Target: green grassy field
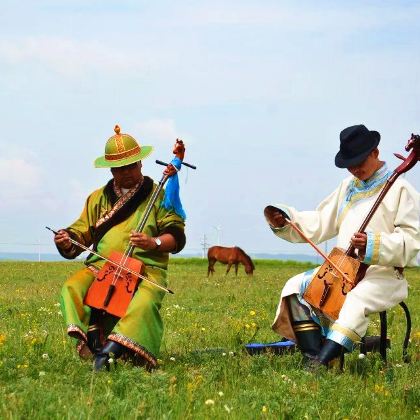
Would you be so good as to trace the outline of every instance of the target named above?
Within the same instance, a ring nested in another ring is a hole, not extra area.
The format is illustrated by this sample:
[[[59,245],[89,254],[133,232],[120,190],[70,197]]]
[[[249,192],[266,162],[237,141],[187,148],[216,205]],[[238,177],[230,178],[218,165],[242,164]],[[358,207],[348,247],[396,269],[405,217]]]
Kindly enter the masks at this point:
[[[248,356],[242,345],[251,341],[277,341],[278,337],[270,329],[280,290],[286,279],[311,267],[307,264],[272,261],[257,261],[255,275],[247,278],[241,267],[239,276],[224,276],[224,267],[217,265],[214,277],[207,280],[205,260],[173,259],[170,266],[170,286],[176,294],[165,298],[162,313],[165,324],[165,334],[157,370],[151,373],[121,362],[114,366],[109,373],[92,374],[91,362],[80,360],[76,354],[74,342],[66,336],[65,328],[58,303],[60,288],[65,279],[80,267],[80,263],[54,263],[0,262],[0,418],[152,418],[232,418],[243,419],[266,418],[332,418],[343,419],[420,418],[419,356],[420,352],[420,269],[407,270],[410,286],[410,296],[407,301],[413,317],[413,331],[409,352],[412,360],[409,365],[401,361],[401,349],[405,325],[403,313],[399,307],[389,311],[389,332],[392,342],[388,366],[384,367],[377,353],[360,360],[356,352],[346,357],[345,371],[341,374],[336,368],[316,375],[304,371],[300,354]],[[378,317],[372,317],[370,333],[378,333]]]

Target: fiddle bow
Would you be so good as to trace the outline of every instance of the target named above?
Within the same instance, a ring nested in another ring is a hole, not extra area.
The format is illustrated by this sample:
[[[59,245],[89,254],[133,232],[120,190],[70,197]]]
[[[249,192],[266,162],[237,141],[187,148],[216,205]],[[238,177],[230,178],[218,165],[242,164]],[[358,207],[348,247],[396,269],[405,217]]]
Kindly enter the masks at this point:
[[[130,269],[131,268],[118,264],[117,262],[110,259],[100,254],[88,247],[87,247],[75,240],[70,237],[69,239],[71,243],[92,254],[123,270],[140,278],[145,281],[150,283],[164,291],[170,294],[175,294],[172,290],[164,287],[135,271]],[[56,235],[59,233],[51,228],[47,226],[45,227]]]

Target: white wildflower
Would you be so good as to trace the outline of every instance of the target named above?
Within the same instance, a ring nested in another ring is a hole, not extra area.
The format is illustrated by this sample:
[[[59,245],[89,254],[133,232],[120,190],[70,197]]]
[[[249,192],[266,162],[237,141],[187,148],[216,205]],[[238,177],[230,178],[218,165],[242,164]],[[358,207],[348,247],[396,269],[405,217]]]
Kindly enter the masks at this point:
[[[230,413],[232,411],[232,407],[229,407],[229,406],[225,404],[224,407],[224,409],[228,412],[226,413]]]
[[[209,399],[205,401],[205,404],[208,405],[214,405],[215,403],[215,401],[211,399]]]

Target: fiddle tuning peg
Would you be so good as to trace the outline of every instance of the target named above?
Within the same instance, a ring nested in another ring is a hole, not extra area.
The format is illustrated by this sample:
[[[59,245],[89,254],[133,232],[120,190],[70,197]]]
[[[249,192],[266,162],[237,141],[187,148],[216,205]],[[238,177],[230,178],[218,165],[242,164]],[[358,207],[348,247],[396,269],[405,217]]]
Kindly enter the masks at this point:
[[[193,169],[197,169],[198,168],[194,165],[184,162],[182,162],[182,165],[184,165],[188,167]],[[169,164],[160,160],[156,160],[155,163],[163,166],[167,166]]]

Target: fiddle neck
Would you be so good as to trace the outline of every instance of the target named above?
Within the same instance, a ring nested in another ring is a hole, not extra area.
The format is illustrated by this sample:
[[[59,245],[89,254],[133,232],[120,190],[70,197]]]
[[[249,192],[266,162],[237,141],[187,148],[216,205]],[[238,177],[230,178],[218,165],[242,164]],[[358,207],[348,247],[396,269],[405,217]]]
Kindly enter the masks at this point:
[[[150,198],[142,217],[140,222],[134,232],[141,232],[144,230],[146,223],[156,201],[166,182],[171,176],[169,173],[164,172],[159,182],[158,186],[154,190]],[[182,163],[185,153],[185,149],[183,141],[177,138],[173,151],[173,153],[177,159],[178,157]],[[131,245],[127,248],[126,255],[132,256],[135,246]]]
[[[365,219],[357,231],[358,232],[364,232],[366,229],[369,223],[391,187],[400,174],[398,172],[394,171],[385,183],[379,195],[376,200]],[[350,245],[345,252],[345,255],[353,257],[356,255],[356,250],[354,246]]]
[[[142,232],[146,224],[148,218],[159,195],[169,177],[169,175],[164,174],[159,182],[158,186],[153,193],[151,197],[143,214],[143,216],[140,222],[134,232]],[[130,257],[132,256],[135,247],[131,244],[125,253]]]
[[[403,161],[392,173],[386,182],[378,197],[363,223],[357,232],[364,232],[368,224],[390,188],[395,181],[401,174],[406,172],[416,165],[417,162],[420,161],[420,136],[418,135],[412,134],[405,148],[407,152],[411,150],[409,156],[405,157],[397,153],[393,154]],[[355,255],[355,249],[351,244],[346,251],[345,254],[349,256]]]

